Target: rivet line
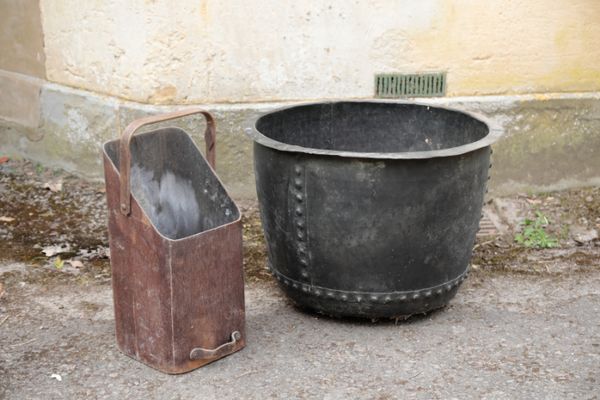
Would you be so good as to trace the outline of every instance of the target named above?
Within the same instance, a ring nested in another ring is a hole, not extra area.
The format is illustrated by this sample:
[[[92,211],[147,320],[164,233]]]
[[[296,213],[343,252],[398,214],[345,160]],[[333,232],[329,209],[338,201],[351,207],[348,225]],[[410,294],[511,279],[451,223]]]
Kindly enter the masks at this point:
[[[310,293],[318,297],[324,297],[329,299],[352,303],[361,303],[386,304],[425,299],[431,301],[433,298],[441,296],[456,289],[468,276],[468,270],[452,280],[436,286],[412,291],[386,292],[363,292],[336,290],[309,284],[303,283],[287,277],[279,272],[274,267],[270,266],[272,272],[276,279],[284,285],[301,291],[305,293]]]
[[[301,165],[295,165],[294,170],[295,176],[293,180],[294,186],[292,190],[292,194],[295,201],[294,212],[295,216],[293,220],[295,228],[296,250],[300,265],[300,274],[302,278],[307,279],[309,276],[308,270],[309,262],[307,256],[306,231],[305,233],[306,224],[304,181],[304,171]],[[310,286],[306,288],[302,285],[302,290],[306,292],[309,291]]]

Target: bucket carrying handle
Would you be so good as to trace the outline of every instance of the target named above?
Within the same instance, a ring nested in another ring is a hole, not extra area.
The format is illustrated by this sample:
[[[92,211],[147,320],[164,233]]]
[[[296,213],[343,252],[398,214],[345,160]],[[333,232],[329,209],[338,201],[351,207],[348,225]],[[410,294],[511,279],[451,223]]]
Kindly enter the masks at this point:
[[[131,184],[130,179],[131,159],[130,144],[133,136],[137,130],[144,126],[187,116],[194,114],[202,114],[206,120],[205,140],[206,150],[206,159],[212,168],[216,169],[216,126],[214,118],[209,112],[199,108],[190,109],[142,118],[132,122],[123,130],[120,140],[120,169],[120,210],[122,214],[129,215],[131,211]]]
[[[190,353],[190,359],[193,360],[206,359],[215,358],[219,358],[230,353],[234,348],[239,340],[241,340],[241,334],[238,330],[231,333],[231,340],[213,349],[197,348],[192,349]]]

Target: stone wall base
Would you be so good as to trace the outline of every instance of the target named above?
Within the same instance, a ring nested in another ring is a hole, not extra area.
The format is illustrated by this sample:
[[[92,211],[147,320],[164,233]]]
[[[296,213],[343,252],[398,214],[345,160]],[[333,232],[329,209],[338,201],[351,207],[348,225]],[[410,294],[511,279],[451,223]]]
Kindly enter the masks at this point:
[[[484,114],[505,129],[505,137],[494,146],[492,177],[489,190],[493,194],[507,194],[524,191],[547,191],[585,185],[600,185],[600,93],[577,93],[511,96],[494,96],[439,98],[424,100],[433,105],[443,105]],[[183,106],[157,106],[135,103],[63,86],[11,72],[0,71],[0,151],[3,155],[27,157],[50,167],[59,167],[93,179],[102,179],[101,156],[101,143],[119,136],[118,132],[133,120],[139,117],[183,108]],[[201,106],[212,112],[217,120],[217,171],[234,198],[250,199],[255,197],[252,158],[252,142],[243,134],[243,128],[262,113],[291,103],[245,103],[241,104],[206,104]],[[202,117],[188,119],[178,125],[190,132],[201,148],[204,126]]]

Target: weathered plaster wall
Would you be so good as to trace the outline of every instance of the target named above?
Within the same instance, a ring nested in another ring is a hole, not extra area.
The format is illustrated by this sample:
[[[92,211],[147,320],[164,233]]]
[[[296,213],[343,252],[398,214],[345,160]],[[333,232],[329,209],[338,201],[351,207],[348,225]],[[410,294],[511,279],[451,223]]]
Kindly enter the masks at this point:
[[[495,147],[491,186],[492,193],[507,193],[523,190],[541,190],[600,183],[600,19],[600,1],[500,0],[363,0],[352,2],[341,0],[264,1],[168,0],[0,0],[0,153],[15,156],[23,155],[51,166],[59,166],[91,177],[101,177],[100,143],[117,136],[127,123],[140,116],[178,109],[183,104],[203,104],[218,120],[218,173],[235,197],[254,197],[251,143],[243,134],[243,127],[261,112],[285,105],[287,101],[333,98],[368,98],[373,96],[373,75],[378,72],[401,72],[448,71],[448,97],[429,100],[434,104],[442,104],[485,113],[502,125],[507,134]],[[196,121],[185,122],[186,131],[194,132]],[[201,143],[201,135],[193,135]]]
[[[45,77],[45,63],[43,37],[39,4],[39,0],[1,0],[0,5],[0,69],[29,75],[41,78]]]
[[[18,74],[2,70],[0,70],[0,122],[4,121],[22,126],[30,130],[35,130],[39,124],[40,102],[39,104],[40,91],[44,81],[27,75]]]
[[[596,0],[549,1],[545,0],[503,0],[483,1],[461,0],[378,0],[351,2],[345,0],[261,1],[233,0],[182,0],[174,3],[166,0],[93,1],[63,0],[41,0],[47,59],[46,66],[49,80],[123,98],[150,103],[249,102],[348,97],[371,97],[373,93],[373,74],[379,72],[448,71],[448,96],[511,93],[598,91],[600,87],[600,3]]]
[[[600,133],[600,93],[583,94],[454,97],[426,100],[433,105],[444,105],[485,114],[505,131],[505,137],[494,145],[492,176],[489,187],[491,195],[513,193],[520,191],[544,191],[584,185],[600,185]],[[104,141],[117,138],[119,132],[130,122],[143,116],[181,109],[181,106],[155,106],[125,101],[59,85],[46,83],[39,87],[38,125],[31,129],[20,123],[0,123],[0,153],[15,156],[21,155],[50,166],[60,167],[94,178],[102,178],[100,148]],[[252,142],[242,132],[259,114],[290,104],[281,102],[253,104],[205,104],[205,108],[213,113],[217,122],[217,172],[235,199],[255,197],[252,151]],[[184,120],[176,124],[190,133],[202,149],[204,122],[202,118]],[[28,80],[22,84],[28,87]]]

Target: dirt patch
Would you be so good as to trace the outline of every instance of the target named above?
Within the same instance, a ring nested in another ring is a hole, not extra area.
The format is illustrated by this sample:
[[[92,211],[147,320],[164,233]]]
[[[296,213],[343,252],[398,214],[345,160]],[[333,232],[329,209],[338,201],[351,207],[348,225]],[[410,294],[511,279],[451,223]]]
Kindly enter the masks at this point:
[[[18,165],[23,169],[17,174],[3,172],[0,178],[0,209],[3,216],[12,220],[3,222],[1,231],[6,241],[2,246],[10,246],[13,250],[9,256],[35,261],[35,257],[41,254],[40,246],[59,243],[71,245],[74,253],[81,249],[89,249],[107,244],[107,235],[105,227],[106,213],[103,189],[100,184],[87,182],[62,173],[45,172],[41,173],[32,172],[33,164],[25,162]],[[62,190],[55,192],[43,187],[47,182],[62,181]],[[7,257],[4,252],[0,257]]]
[[[50,170],[25,160],[11,160],[0,165],[0,259],[20,262],[41,267],[39,273],[28,274],[27,280],[36,280],[48,284],[66,279],[71,279],[84,284],[93,280],[108,281],[110,277],[110,264],[108,256],[107,213],[103,182],[90,182],[59,170]],[[522,194],[502,199],[504,204],[510,203],[515,211],[509,221],[503,221],[510,228],[506,234],[492,237],[479,237],[473,253],[472,272],[528,274],[554,274],[584,272],[600,267],[600,243],[597,239],[581,244],[573,239],[573,230],[600,230],[600,188],[592,187],[559,192],[535,194]],[[240,203],[243,227],[244,272],[247,282],[272,281],[266,265],[266,248],[257,205],[248,201]],[[539,250],[527,248],[514,242],[514,235],[519,229],[519,221],[534,217],[537,210],[545,214],[550,221],[547,231],[558,239],[559,248]],[[69,246],[69,251],[49,257],[41,251],[48,246]],[[2,273],[3,278],[7,281],[19,273],[14,271]],[[69,261],[82,261],[71,265]]]
[[[583,188],[554,192],[531,194],[519,194],[509,198],[494,199],[492,203],[502,213],[506,220],[504,222],[512,228],[513,235],[520,229],[519,224],[527,218],[536,219],[536,212],[543,214],[549,221],[546,230],[558,240],[561,247],[579,245],[574,239],[576,231],[600,230],[600,187],[587,187]]]
[[[110,274],[110,266],[106,251],[108,240],[105,224],[106,214],[103,185],[98,182],[89,182],[59,170],[47,169],[27,161],[11,160],[0,165],[0,241],[0,260],[9,260],[42,267],[47,270],[56,269],[57,274],[46,271],[31,275],[28,279],[39,279],[45,281],[64,278],[65,271],[75,275],[82,273],[90,277],[104,278]],[[68,251],[49,257],[41,250],[49,246],[61,246]],[[63,260],[79,260],[82,264],[76,263],[78,269]]]
[[[494,237],[479,238],[473,253],[472,270],[483,272],[546,275],[586,272],[600,268],[600,241],[594,239],[583,242],[579,241],[578,232],[595,232],[600,230],[600,187],[588,187],[557,192],[516,195],[510,198],[497,199],[493,203],[504,218],[504,223],[510,228],[506,234]],[[542,214],[550,221],[544,228],[557,242],[557,247],[548,249],[540,249],[528,248],[515,242],[515,236],[522,228],[524,219],[536,219],[536,211]]]
[[[590,272],[600,267],[600,247],[593,244],[579,247],[571,247],[567,246],[553,249],[535,249],[527,248],[512,243],[512,236],[497,237],[491,241],[481,241],[475,245],[471,266],[471,271],[475,273],[491,273],[537,275],[554,275]]]
[[[40,267],[39,271],[27,275],[26,282],[48,284],[69,279],[84,283],[94,280],[107,280],[110,276],[110,262],[108,256],[107,212],[104,186],[103,182],[90,182],[60,170],[51,170],[25,160],[11,160],[0,165],[0,217],[4,217],[0,222],[0,260],[19,262]],[[244,232],[244,268],[247,281],[263,281],[272,279],[266,267],[266,249],[256,205],[246,201],[241,207],[243,215],[242,219]],[[68,246],[70,250],[48,257],[42,252],[49,246]],[[2,273],[4,280],[11,282],[21,277],[16,271]],[[80,261],[76,268],[71,266],[70,261]]]
[[[245,278],[247,282],[267,281],[272,279],[272,276],[268,269],[266,264],[267,256],[266,246],[258,210],[256,206],[250,205],[242,206],[242,221],[244,234],[243,235],[243,258]]]

